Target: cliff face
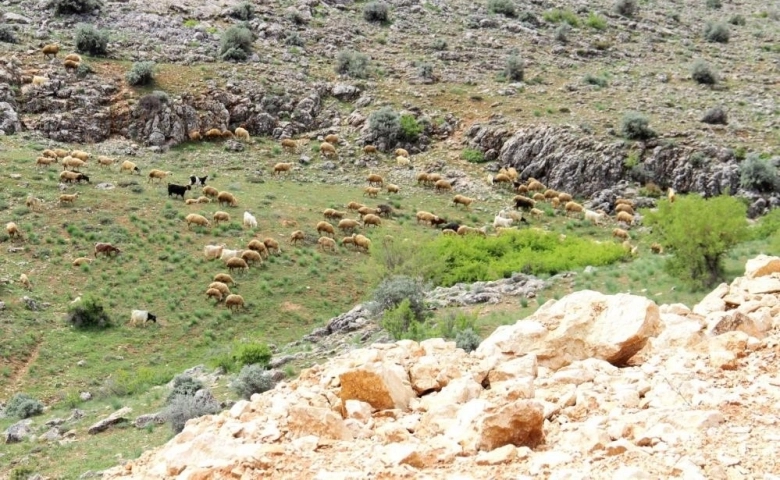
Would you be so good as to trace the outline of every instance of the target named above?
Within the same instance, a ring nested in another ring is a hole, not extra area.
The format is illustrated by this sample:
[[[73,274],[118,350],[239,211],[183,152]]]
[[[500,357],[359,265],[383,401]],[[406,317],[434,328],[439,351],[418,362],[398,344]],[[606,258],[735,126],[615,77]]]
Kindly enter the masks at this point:
[[[680,304],[659,306],[639,296],[581,291],[545,304],[534,315],[498,330],[469,355],[444,340],[404,341],[352,351],[303,372],[299,378],[234,405],[229,411],[189,421],[183,432],[160,448],[105,473],[104,479],[229,479],[277,478],[358,479],[413,478],[447,479],[518,478],[773,478],[780,469],[776,456],[778,438],[775,413],[780,406],[777,356],[780,352],[780,258],[762,256],[748,262],[745,276],[720,286],[691,309]]]

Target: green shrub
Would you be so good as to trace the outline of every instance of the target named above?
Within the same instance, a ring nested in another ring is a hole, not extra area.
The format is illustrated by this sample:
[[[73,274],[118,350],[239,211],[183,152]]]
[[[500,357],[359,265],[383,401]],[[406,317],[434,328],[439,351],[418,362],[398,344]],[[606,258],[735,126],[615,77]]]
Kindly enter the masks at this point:
[[[740,14],[737,14],[733,15],[729,18],[728,23],[737,26],[743,26],[746,24],[746,20],[744,16]]]
[[[24,419],[43,413],[43,404],[38,400],[23,393],[16,393],[8,402],[5,408],[5,412],[6,416]]]
[[[588,16],[585,22],[588,27],[598,30],[605,30],[607,26],[607,20],[603,17],[596,13],[591,11]]]
[[[336,63],[335,70],[337,73],[346,75],[355,78],[367,78],[369,73],[368,69],[369,65],[369,57],[359,52],[349,51],[345,50],[338,53],[336,57]]]
[[[88,75],[89,75],[95,72],[94,71],[89,64],[85,62],[82,60],[79,64],[79,65],[76,70],[76,76],[79,78],[84,78]]]
[[[252,52],[253,37],[251,31],[243,26],[237,25],[229,28],[224,32],[220,40],[219,53],[219,57],[224,60],[231,60],[242,61],[247,59]]]
[[[400,116],[400,136],[402,140],[413,142],[417,141],[424,128],[419,123],[414,116],[406,114]]]
[[[727,113],[724,108],[720,107],[713,107],[708,110],[704,115],[701,120],[704,123],[717,125],[718,124],[723,125],[727,125],[728,123]]]
[[[418,75],[422,78],[426,80],[434,80],[435,78],[433,65],[429,63],[421,63],[418,67]]]
[[[369,305],[370,310],[375,314],[396,308],[405,300],[409,300],[409,306],[415,319],[420,319],[424,318],[426,308],[424,295],[427,288],[425,284],[421,281],[407,276],[394,276],[383,280],[373,293],[372,300]]]
[[[720,0],[706,0],[706,7],[709,9],[717,10],[722,8],[722,1]]]
[[[458,333],[455,338],[457,348],[461,348],[467,353],[477,349],[482,340],[480,336],[472,329],[468,328],[459,332]]]
[[[104,307],[96,299],[88,295],[84,295],[79,303],[70,305],[68,309],[68,313],[66,321],[75,328],[82,329],[105,328],[110,326],[110,320],[108,314],[104,311]]]
[[[284,39],[286,45],[303,47],[305,44],[305,42],[298,32],[292,31],[288,31],[285,35],[285,41]]]
[[[564,44],[568,43],[568,36],[572,29],[569,25],[564,23],[558,26],[555,31],[555,40],[560,43]]]
[[[253,394],[265,392],[273,388],[274,382],[272,377],[269,372],[265,371],[262,366],[255,364],[250,364],[244,366],[236,378],[231,384],[231,388],[241,397],[248,400]]]
[[[254,8],[252,4],[245,1],[235,6],[230,10],[229,15],[234,18],[245,21],[251,20],[254,16]]]
[[[624,138],[631,140],[644,140],[652,138],[656,136],[656,134],[653,130],[649,128],[649,120],[642,114],[635,112],[627,112],[621,120],[621,133]]]
[[[36,472],[33,468],[21,466],[20,467],[16,467],[12,470],[10,475],[9,480],[27,480],[34,477],[39,478],[36,474]]]
[[[173,380],[173,387],[166,400],[166,404],[172,402],[175,397],[180,396],[194,396],[197,391],[204,388],[204,384],[200,381],[188,375],[177,375]]]
[[[693,80],[700,84],[713,85],[717,83],[718,79],[716,74],[712,70],[709,64],[700,58],[693,63],[691,76]]]
[[[401,131],[401,116],[391,108],[387,106],[373,112],[369,116],[369,130],[380,138],[386,138],[394,141],[399,135]]]
[[[507,58],[504,73],[505,78],[511,81],[522,81],[524,77],[524,69],[523,62],[518,56],[513,54]]]
[[[201,397],[185,395],[179,395],[173,398],[167,405],[162,412],[162,416],[169,422],[174,433],[178,434],[184,429],[186,422],[190,419],[219,412],[220,408],[219,404],[214,401],[210,394]]]
[[[749,238],[752,240],[763,240],[771,237],[776,234],[780,233],[780,208],[774,208],[749,229]]]
[[[377,1],[373,1],[366,4],[363,9],[363,17],[367,22],[386,23],[389,19],[389,7],[385,2]]]
[[[632,17],[636,14],[638,10],[638,6],[636,0],[617,0],[614,7],[615,12],[620,15],[626,17]]]
[[[243,366],[255,364],[261,365],[263,367],[267,366],[272,357],[272,353],[270,349],[266,344],[248,343],[243,343],[234,348],[233,356],[238,366]]]
[[[10,25],[2,24],[4,25],[0,25],[0,42],[9,43],[17,43],[17,39],[15,35],[14,31]]]
[[[753,152],[739,165],[740,179],[740,186],[745,189],[761,192],[770,192],[774,190],[780,190],[780,178],[778,178],[778,173],[777,168],[770,159],[763,159]]]
[[[94,26],[87,24],[81,24],[76,28],[75,39],[76,50],[81,53],[87,53],[98,56],[107,54],[107,46],[109,39],[109,35],[108,31],[96,29]]]
[[[435,50],[440,51],[446,50],[448,46],[447,41],[441,38],[438,38],[432,43],[431,48]]]
[[[482,163],[486,161],[484,154],[480,150],[469,148],[465,148],[461,153],[461,158],[462,158],[470,163]]]
[[[606,78],[600,76],[596,76],[592,74],[586,74],[583,80],[585,84],[597,86],[601,88],[604,88],[608,86],[608,82]]]
[[[48,8],[53,8],[57,14],[76,14],[89,13],[97,9],[100,9],[103,5],[102,0],[51,0],[48,4]]]
[[[562,21],[567,24],[573,27],[577,27],[579,24],[579,20],[574,12],[568,9],[559,9],[555,8],[545,12],[543,15],[544,20],[550,23],[558,23]]]
[[[707,22],[704,28],[704,36],[707,41],[711,43],[728,43],[730,36],[730,32],[726,24],[719,22]]]
[[[407,339],[420,340],[425,336],[423,329],[428,330],[423,323],[423,318],[417,316],[411,307],[411,303],[408,298],[404,298],[396,307],[385,310],[381,321],[381,325],[391,336],[395,340]]]
[[[516,8],[513,0],[488,0],[487,5],[488,12],[495,14],[500,14],[511,18],[516,16]]]
[[[129,85],[136,86],[146,85],[152,83],[154,79],[154,70],[156,65],[155,62],[149,61],[142,61],[140,62],[135,62],[132,66],[130,71],[126,75],[126,80]]]

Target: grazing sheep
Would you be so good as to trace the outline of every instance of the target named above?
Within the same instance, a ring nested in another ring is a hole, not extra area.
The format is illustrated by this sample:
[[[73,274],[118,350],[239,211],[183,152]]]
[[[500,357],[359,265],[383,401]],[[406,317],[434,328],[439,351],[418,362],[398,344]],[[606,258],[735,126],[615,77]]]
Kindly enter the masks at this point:
[[[238,207],[237,201],[234,195],[226,191],[218,192],[217,198],[220,206],[223,204],[227,204],[232,207]]]
[[[626,204],[618,204],[615,208],[615,212],[625,212],[631,215],[634,215],[634,210],[630,205]]]
[[[241,258],[248,264],[261,264],[263,260],[262,256],[259,252],[252,250],[246,250],[242,253]]]
[[[359,224],[356,220],[350,219],[343,219],[338,222],[337,228],[344,232],[350,231],[354,231],[355,229],[359,228]]]
[[[226,212],[221,211],[217,211],[213,213],[212,218],[214,222],[214,225],[218,225],[220,221],[221,222],[230,222],[231,219],[229,214]]]
[[[556,191],[552,189],[546,189],[543,195],[544,195],[545,200],[550,200],[559,196],[559,192]]]
[[[349,244],[350,245],[355,245],[354,238],[354,233],[353,236],[343,237],[341,240],[341,245],[345,247]]]
[[[363,204],[356,202],[352,201],[347,204],[347,209],[351,211],[357,211],[364,206]]]
[[[235,138],[242,141],[247,142],[251,141],[250,140],[250,134],[245,128],[239,127],[235,129]]]
[[[376,214],[380,216],[383,216],[387,218],[391,217],[393,213],[393,208],[389,205],[383,204],[381,204],[377,206],[376,210]]]
[[[417,182],[417,184],[427,184],[428,182],[428,173],[423,172],[418,174],[416,178]]]
[[[545,201],[545,198],[543,194],[538,192],[533,194],[532,199],[536,202],[541,202]]]
[[[55,163],[56,159],[48,157],[40,156],[42,157],[37,157],[36,162],[36,166],[45,166],[47,167]]]
[[[373,145],[367,145],[363,147],[363,153],[369,155],[374,155],[378,153],[378,152],[377,148]]]
[[[287,138],[281,140],[281,145],[284,150],[289,151],[292,153],[296,153],[297,152],[298,144],[294,140]]]
[[[227,308],[234,312],[241,308],[245,308],[245,303],[242,295],[232,294],[227,296],[225,300],[225,304]]]
[[[663,247],[658,243],[652,243],[650,249],[651,247],[651,252],[655,254],[662,254],[663,252]]]
[[[419,211],[416,213],[416,217],[417,223],[423,222],[424,223],[432,224],[433,219],[437,218],[437,216],[429,212],[425,211]]]
[[[195,198],[195,202],[199,204],[203,204],[210,203],[211,201],[208,197],[204,196],[201,196],[196,199]]]
[[[72,262],[72,266],[75,267],[79,267],[86,264],[89,264],[93,261],[87,257],[81,257],[74,259]]]
[[[70,167],[73,171],[77,171],[86,165],[86,162],[73,157],[65,157],[62,162],[63,168],[66,169]]]
[[[325,221],[321,221],[317,223],[316,230],[318,234],[318,235],[322,235],[323,231],[332,236],[335,235],[335,230],[333,226],[329,223]]]
[[[31,196],[28,196],[25,202],[26,207],[32,211],[39,211],[40,208],[42,204],[42,201],[34,196],[30,195]]]
[[[338,211],[334,209],[328,208],[323,211],[323,216],[327,219],[341,219],[347,214],[344,212]]]
[[[516,222],[523,223],[527,225],[528,221],[524,217],[523,215],[516,212],[506,210],[502,209],[497,215],[507,218],[512,218]]]
[[[616,216],[616,221],[625,223],[629,226],[633,224],[634,218],[634,217],[626,212],[618,212]]]
[[[216,259],[221,257],[223,249],[227,245],[222,244],[220,245],[208,245],[204,246],[204,255],[207,260],[211,260]]]
[[[528,189],[526,185],[521,183],[519,185],[515,182],[512,183],[515,185],[515,192],[519,194],[526,194],[528,193]]]
[[[223,248],[222,252],[220,256],[220,260],[226,261],[231,258],[240,258],[243,251],[242,249],[229,249]]]
[[[263,241],[269,252],[269,254],[272,250],[279,254],[281,253],[281,250],[279,244],[275,239],[269,238],[265,238]]]
[[[185,202],[186,205],[194,205],[198,204],[198,200],[196,199],[186,199]]]
[[[140,176],[140,170],[136,165],[136,164],[127,160],[124,160],[120,167],[120,173],[125,171],[129,171],[130,173],[137,172]]]
[[[458,205],[462,205],[467,209],[469,209],[471,204],[474,202],[474,199],[463,195],[458,194],[460,195],[456,195],[453,199],[453,203],[457,206]]]
[[[540,218],[544,216],[544,211],[537,208],[532,208],[530,211],[531,215],[536,216],[534,217]]]
[[[508,185],[512,183],[512,180],[507,174],[503,173],[498,173],[498,174],[492,177],[490,181],[491,185],[496,185],[501,184]]]
[[[210,227],[210,222],[204,217],[198,214],[191,213],[193,214],[189,214],[185,217],[185,221],[189,230],[191,228],[191,224],[195,224],[197,226],[206,227]]]
[[[513,167],[509,167],[506,171],[506,174],[514,181],[517,179],[518,175],[518,174],[517,170]]]
[[[74,194],[62,194],[59,196],[59,200],[60,204],[69,203],[74,203],[75,201],[78,197],[78,192]]]
[[[93,255],[96,258],[98,254],[102,254],[105,256],[111,257],[112,254],[117,255],[121,254],[121,250],[109,243],[99,242],[96,243],[94,248]]]
[[[163,180],[166,176],[171,175],[171,171],[163,171],[158,169],[154,169],[149,172],[148,177],[148,182],[151,182],[156,179],[157,180]]]
[[[201,133],[197,130],[193,130],[188,133],[188,134],[190,141],[199,141],[203,138],[202,137]]]
[[[485,237],[487,236],[486,231],[484,226],[479,229],[463,225],[461,225],[456,233],[461,236],[475,234]],[[500,217],[494,217],[497,218],[502,218]]]
[[[324,141],[331,144],[335,146],[339,142],[339,138],[338,135],[334,134],[330,134],[326,136],[325,135]]]
[[[112,158],[105,156],[98,156],[97,158],[99,166],[104,167],[109,167],[113,164],[115,160]]]
[[[219,129],[215,128],[211,128],[205,133],[204,137],[208,140],[213,140],[222,139],[222,131]]]
[[[80,66],[80,62],[76,62],[72,60],[66,60],[62,63],[66,71],[73,70],[75,70]]]
[[[381,218],[378,216],[374,214],[368,214],[363,217],[363,221],[364,227],[368,227],[370,225],[376,226],[380,226],[381,224]]]
[[[676,193],[674,189],[670,187],[669,187],[667,192],[667,196],[668,200],[670,203],[674,203],[676,199]]]
[[[59,45],[55,44],[47,44],[42,48],[42,52],[44,56],[44,58],[46,58],[50,55],[56,57],[59,51]]]
[[[383,178],[379,175],[375,174],[371,174],[367,177],[367,181],[370,187],[371,186],[379,186],[379,187],[383,186],[384,182]]]
[[[392,184],[387,184],[386,187],[388,193],[394,193],[398,194],[400,191],[400,189],[398,185]]]
[[[353,242],[357,249],[362,249],[367,253],[370,249],[371,243],[370,239],[360,234],[353,234]]]
[[[285,163],[282,162],[275,164],[273,168],[273,173],[274,175],[279,174],[283,172],[288,173],[291,171],[293,164],[291,163]]]
[[[411,162],[409,158],[407,157],[399,156],[397,157],[396,158],[396,163],[398,166],[407,167],[411,166]]]
[[[249,270],[249,267],[246,261],[242,258],[237,258],[233,257],[235,258],[230,258],[226,261],[226,265],[229,271],[231,272],[235,270],[242,270],[245,272]]]
[[[323,252],[326,250],[330,250],[334,252],[336,251],[336,245],[337,247],[336,241],[332,238],[323,236],[318,239],[318,246]]]
[[[429,173],[427,176],[427,181],[428,185],[435,185],[435,183],[442,179],[440,174],[436,173]]]
[[[380,188],[376,187],[365,187],[364,190],[364,196],[372,197],[376,198],[380,192]]]
[[[394,155],[397,157],[398,156],[409,157],[409,155],[408,151],[402,148],[399,148],[394,151]]]
[[[75,53],[70,53],[63,59],[66,60],[70,60],[76,62],[81,62],[82,59],[81,59],[80,55],[79,55]]]
[[[15,222],[8,222],[6,226],[6,231],[8,235],[12,238],[16,237],[21,239],[22,235],[19,229],[19,228]]]
[[[358,212],[361,217],[361,218],[369,214],[375,214],[377,213],[377,209],[365,206],[358,209]]]
[[[208,288],[205,293],[207,298],[212,298],[216,299],[216,303],[218,303],[222,301],[223,297],[222,293],[218,290],[213,288]]]
[[[541,192],[546,190],[546,188],[542,183],[537,180],[533,180],[528,183],[528,190],[531,191],[536,191]]]
[[[247,249],[257,252],[264,258],[268,258],[269,254],[268,248],[264,243],[257,239],[253,239],[247,244]]]
[[[220,292],[223,296],[227,296],[231,293],[227,283],[215,280],[213,282],[209,284],[208,288],[210,289],[214,289]]]
[[[577,203],[573,201],[569,201],[571,202],[567,202],[564,208],[567,213],[580,213],[584,211],[584,207],[580,204]]]
[[[635,204],[633,200],[628,199],[624,198],[617,198],[615,201],[615,205],[625,204],[630,206],[635,209]]]
[[[442,235],[451,236],[456,236],[457,234],[457,230],[447,229],[446,228],[441,230]],[[499,230],[498,230],[499,232],[501,231]]]
[[[202,191],[203,195],[208,196],[206,197],[214,198],[218,197],[219,193],[219,191],[215,188],[210,186],[206,186],[202,188]]]
[[[83,162],[87,162],[91,156],[92,155],[88,153],[80,150],[74,150],[70,152],[70,156],[74,158],[76,158],[83,161]]]
[[[522,195],[516,195],[513,199],[514,204],[514,208],[517,209],[529,210],[535,207],[535,203],[532,199]]]
[[[612,236],[623,240],[627,240],[630,239],[629,233],[627,231],[620,228],[614,228],[612,231]]]
[[[213,281],[214,282],[218,282],[223,283],[226,285],[236,285],[236,283],[230,275],[225,273],[219,273],[214,276]]]
[[[69,151],[61,148],[56,148],[53,150],[56,155],[56,158],[64,158],[64,157],[68,156]]]
[[[452,186],[450,182],[446,180],[441,179],[441,180],[436,181],[434,187],[437,192],[450,191],[452,190]]]
[[[148,322],[153,322],[157,323],[157,317],[153,314],[147,311],[143,310],[132,310],[131,314],[131,318],[129,322],[129,326],[136,326],[139,324],[144,325]]]
[[[58,158],[57,154],[55,150],[47,149],[46,149],[41,152],[41,156],[49,158],[57,159]]]
[[[27,275],[23,273],[21,273],[19,278],[19,282],[28,290],[32,290],[32,285]]]
[[[292,233],[288,242],[295,245],[298,241],[302,241],[305,240],[305,236],[304,232],[300,230],[297,230]]]
[[[560,207],[561,203],[560,199],[558,198],[554,198],[552,199],[551,200],[551,205],[553,209],[557,209]]]
[[[600,220],[605,217],[604,212],[598,212],[587,209],[584,209],[584,218],[589,221],[596,225],[600,225]]]
[[[224,139],[233,139],[234,137],[234,133],[228,130],[223,130],[221,133],[221,137]]]
[[[256,217],[247,211],[246,210],[243,214],[243,221],[242,223],[243,227],[250,228],[257,228],[258,225]]]
[[[336,150],[335,148],[332,144],[325,142],[321,144],[319,148],[321,155],[326,156],[324,157],[336,156]]]

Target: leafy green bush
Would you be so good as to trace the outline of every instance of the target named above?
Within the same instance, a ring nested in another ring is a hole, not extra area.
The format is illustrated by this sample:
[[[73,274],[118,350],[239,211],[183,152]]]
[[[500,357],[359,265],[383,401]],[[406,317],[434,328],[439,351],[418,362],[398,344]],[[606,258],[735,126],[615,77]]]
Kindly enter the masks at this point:
[[[244,399],[249,399],[254,393],[262,393],[273,388],[274,382],[272,377],[269,372],[265,371],[262,366],[255,364],[250,364],[244,366],[236,378],[231,384],[231,388]]]
[[[200,396],[180,395],[173,397],[164,409],[162,415],[170,424],[172,429],[175,434],[179,433],[184,429],[186,422],[190,419],[219,412],[220,407],[210,394]]]
[[[82,60],[76,70],[76,76],[79,78],[84,78],[89,75],[95,72],[90,65]]]
[[[743,26],[746,24],[746,20],[744,16],[740,14],[737,14],[733,15],[729,18],[728,23],[737,26]]]
[[[143,61],[139,62],[135,62],[132,66],[130,71],[126,75],[126,80],[130,85],[135,86],[145,85],[149,84],[153,81],[154,77],[155,62],[149,61]]]
[[[652,138],[656,136],[656,134],[653,130],[649,128],[649,120],[643,115],[637,112],[627,112],[621,120],[621,134],[626,138],[632,140],[644,140]]]
[[[438,38],[432,43],[431,48],[435,50],[440,51],[446,50],[448,46],[447,41],[441,38]]]
[[[777,167],[772,163],[771,159],[763,159],[753,152],[739,165],[740,179],[740,187],[750,190],[755,190],[761,192],[770,192],[774,190],[780,190],[780,179],[778,175]]]
[[[727,113],[724,108],[720,107],[713,107],[708,110],[701,119],[702,123],[713,124],[727,125],[728,123]]]
[[[411,303],[408,298],[404,298],[396,307],[385,310],[381,321],[381,325],[395,340],[406,339],[414,339],[421,340],[426,334],[422,331],[427,329],[423,322],[423,318],[417,316],[411,307]]]
[[[234,18],[245,21],[251,20],[254,16],[254,8],[252,4],[245,1],[235,6],[230,10],[229,15]]]
[[[607,20],[603,17],[596,13],[592,11],[590,11],[585,23],[589,27],[598,30],[605,30],[607,26]]]
[[[730,32],[726,24],[719,22],[707,22],[704,28],[704,36],[707,41],[711,43],[728,43],[730,36]]]
[[[585,84],[597,86],[601,88],[604,88],[608,86],[608,80],[601,76],[596,76],[592,74],[586,74],[583,80]]]
[[[473,329],[469,328],[458,332],[455,338],[457,348],[461,348],[467,353],[477,349],[480,344],[482,339]]]
[[[427,288],[425,284],[421,281],[407,276],[394,276],[383,280],[373,293],[372,300],[369,305],[370,311],[376,314],[397,308],[404,300],[408,300],[410,309],[414,318],[419,319],[424,318],[426,309],[424,295]]]
[[[253,36],[250,30],[243,26],[237,25],[229,28],[224,32],[220,40],[219,53],[220,58],[224,60],[232,60],[241,61],[246,60],[252,51]]]
[[[380,23],[386,23],[389,19],[389,7],[385,2],[377,1],[373,1],[366,4],[363,9],[363,17],[366,21]]]
[[[43,413],[43,404],[38,400],[24,393],[16,393],[8,402],[5,409],[5,414],[10,417],[16,417],[22,419],[28,418]]]
[[[76,51],[98,56],[107,54],[107,46],[109,39],[109,32],[104,30],[97,30],[94,26],[87,24],[81,24],[76,28],[75,39]]]
[[[180,396],[194,396],[197,391],[204,388],[204,384],[200,381],[188,375],[177,375],[173,380],[173,387],[166,400],[166,404],[172,402],[175,397]]]
[[[270,349],[266,344],[246,343],[241,343],[234,350],[233,356],[239,366],[243,366],[257,364],[266,367],[272,358],[272,353]]]
[[[469,148],[465,148],[461,153],[461,158],[462,158],[470,163],[482,163],[486,161],[484,154],[480,150]]]
[[[102,0],[51,0],[48,4],[48,8],[53,8],[57,14],[76,14],[89,13],[97,9],[100,9],[103,5]]]
[[[750,240],[763,240],[769,238],[778,233],[780,233],[780,208],[774,208],[749,229]]]
[[[105,311],[103,305],[99,303],[96,299],[88,295],[84,295],[79,303],[70,305],[68,309],[68,314],[66,322],[78,329],[82,329],[105,328],[110,326],[110,320],[108,315]]]
[[[701,59],[697,59],[692,66],[692,71],[691,75],[693,80],[700,84],[713,85],[717,83],[718,79],[716,74],[712,70],[708,63]]]
[[[9,43],[17,43],[17,39],[13,30],[10,25],[2,24],[4,25],[0,25],[0,42]]]
[[[304,39],[296,31],[288,31],[285,35],[285,39],[284,41],[286,45],[304,47],[305,43]]]
[[[488,0],[487,5],[488,12],[495,14],[500,14],[511,18],[516,16],[516,8],[513,0]]]
[[[10,475],[9,480],[28,480],[33,477],[37,478],[36,472],[33,468],[21,466],[20,467],[16,467],[12,470]]]
[[[363,53],[345,50],[338,53],[336,57],[336,61],[335,70],[337,73],[347,75],[354,78],[367,78],[369,74],[369,58]]]
[[[717,10],[722,8],[722,1],[720,0],[706,0],[706,7],[709,9]]]
[[[548,22],[553,23],[558,23],[562,21],[567,24],[573,27],[577,27],[579,24],[579,20],[575,13],[568,9],[562,9],[555,8],[545,12],[543,15],[543,19]]]
[[[374,134],[381,138],[386,138],[394,141],[399,135],[401,130],[401,116],[391,108],[387,106],[371,113],[368,118],[369,124],[369,130]]]
[[[699,195],[693,194],[678,198],[673,204],[667,201],[659,202],[657,211],[647,212],[646,222],[658,236],[662,245],[673,254],[666,262],[665,270],[693,288],[709,288],[723,280],[723,257],[736,244],[747,238],[746,206],[737,198],[726,196],[704,199]]]
[[[615,12],[622,16],[627,17],[632,17],[636,14],[638,10],[638,6],[636,0],[617,0],[614,7]]]
[[[507,58],[504,73],[505,78],[511,81],[522,81],[524,77],[524,69],[523,62],[518,56],[513,54]]]
[[[422,133],[423,129],[422,125],[420,125],[414,116],[406,114],[400,116],[400,135],[401,139],[411,142],[415,142],[419,137],[420,133]]]

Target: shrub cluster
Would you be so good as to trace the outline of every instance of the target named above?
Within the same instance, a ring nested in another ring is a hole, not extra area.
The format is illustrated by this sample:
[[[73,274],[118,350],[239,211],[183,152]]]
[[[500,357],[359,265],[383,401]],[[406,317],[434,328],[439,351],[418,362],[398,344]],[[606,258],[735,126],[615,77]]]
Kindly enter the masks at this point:
[[[240,366],[255,365],[259,365],[263,367],[267,366],[272,357],[272,353],[269,347],[265,344],[248,343],[244,343],[239,345],[234,349],[233,356],[236,362]]]
[[[369,60],[368,55],[358,52],[345,50],[338,53],[336,57],[336,63],[335,70],[337,73],[347,75],[354,78],[364,78],[368,77],[369,71],[368,72]]]
[[[82,60],[76,70],[76,76],[79,78],[84,78],[88,75],[94,73],[94,71],[89,64],[88,64]]]
[[[555,31],[555,40],[562,44],[568,43],[568,36],[572,29],[572,27],[568,24],[565,23],[558,26]]]
[[[746,24],[746,20],[744,16],[740,14],[737,14],[733,15],[729,18],[728,23],[737,26],[743,26]]]
[[[422,79],[429,80],[434,80],[435,78],[433,65],[429,63],[421,63],[418,67],[418,74]]]
[[[438,51],[442,51],[447,49],[448,46],[447,41],[441,38],[438,38],[432,43],[431,48]]]
[[[627,112],[621,120],[621,133],[626,139],[633,140],[646,140],[655,137],[656,133],[651,129],[649,127],[649,120],[642,114],[635,112]]]
[[[389,7],[385,2],[377,1],[373,1],[366,4],[363,9],[363,17],[366,21],[380,23],[386,23],[389,19]]]
[[[740,183],[741,187],[749,190],[754,190],[760,192],[768,192],[780,190],[780,180],[777,167],[770,158],[761,158],[758,154],[752,153],[739,165],[740,179]]]
[[[149,84],[153,81],[154,77],[155,62],[151,61],[142,61],[140,62],[136,62],[132,65],[131,70],[126,73],[126,80],[129,85],[136,86]]]
[[[298,32],[292,31],[288,31],[285,35],[284,41],[286,45],[293,46],[304,47],[305,43],[304,39],[300,36]]]
[[[568,9],[562,9],[555,8],[545,12],[543,15],[543,19],[548,22],[552,23],[556,23],[563,22],[573,27],[577,27],[579,24],[579,20],[575,13]]]
[[[716,74],[707,62],[701,59],[699,59],[694,62],[691,75],[693,80],[700,84],[713,85],[717,83],[718,79]]]
[[[9,43],[17,43],[17,39],[13,30],[10,25],[2,24],[4,25],[0,25],[0,42]]]
[[[173,386],[171,391],[166,400],[166,403],[170,403],[178,396],[194,396],[197,391],[205,387],[202,382],[187,375],[177,375],[173,380]]]
[[[169,422],[174,433],[180,433],[189,419],[216,413],[220,410],[220,406],[214,399],[208,390],[199,390],[205,394],[187,395],[178,395],[172,398],[162,413],[163,417]]]
[[[631,17],[635,15],[638,10],[638,6],[636,0],[617,0],[614,7],[615,12],[622,16],[627,17]]]
[[[51,0],[48,5],[49,8],[53,8],[57,14],[77,14],[88,13],[101,8],[103,4],[102,0]]]
[[[420,134],[423,131],[423,127],[413,115],[406,114],[400,116],[400,139],[410,142],[414,142],[418,140]]]
[[[706,22],[703,33],[706,40],[711,43],[728,43],[730,36],[730,32],[726,24],[719,22]]]
[[[234,6],[230,11],[229,15],[234,18],[244,21],[250,21],[254,16],[254,8],[252,4],[246,1]]]
[[[701,122],[709,124],[718,125],[728,125],[727,113],[724,108],[718,106],[709,109],[704,115],[701,120]]]
[[[457,348],[462,348],[466,353],[470,352],[474,350],[478,347],[482,340],[480,336],[471,328],[467,328],[458,332],[455,338]]]
[[[244,399],[249,399],[254,393],[262,393],[271,389],[274,385],[274,381],[270,373],[266,371],[262,366],[255,364],[250,364],[244,366],[231,384],[231,388]]]
[[[400,275],[384,279],[376,289],[373,294],[369,309],[375,314],[398,308],[404,300],[408,301],[408,307],[411,314],[415,319],[423,319],[426,309],[424,295],[427,287],[421,280],[412,278],[407,276]]]
[[[469,148],[465,148],[461,153],[461,158],[462,158],[470,163],[482,163],[486,161],[484,154],[480,150]]]
[[[237,25],[229,28],[224,32],[220,40],[219,53],[219,57],[224,60],[232,60],[241,61],[246,60],[252,51],[252,47],[253,37],[251,32],[247,27]]]
[[[722,8],[722,1],[720,0],[706,0],[706,7],[709,9],[717,10]]]
[[[43,404],[38,400],[23,393],[16,393],[8,402],[5,408],[5,412],[6,416],[24,419],[43,413]]]
[[[601,76],[597,76],[589,73],[584,76],[583,81],[585,84],[597,86],[601,88],[604,88],[608,86],[608,80]]]
[[[109,37],[108,31],[96,29],[94,26],[87,24],[81,24],[76,28],[75,37],[75,42],[76,50],[81,53],[87,53],[98,56],[106,54]]]
[[[81,301],[70,306],[68,310],[68,314],[66,320],[70,325],[80,329],[105,328],[110,325],[110,320],[108,315],[105,311],[103,305],[90,296],[84,296]]]
[[[497,14],[501,14],[507,17],[516,17],[516,8],[513,0],[488,0],[487,4],[487,8],[489,13]]]
[[[591,11],[588,16],[585,22],[588,27],[598,30],[602,30],[606,29],[607,25],[607,20],[603,17],[596,13]]]
[[[518,56],[513,54],[507,58],[504,72],[504,76],[511,81],[522,81],[524,77],[524,69],[523,62]]]
[[[392,141],[397,138],[401,129],[401,116],[391,108],[386,106],[371,113],[368,118],[369,124],[369,130],[379,138],[385,138]]]

